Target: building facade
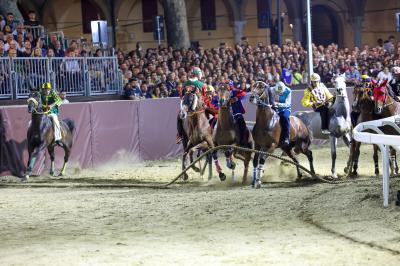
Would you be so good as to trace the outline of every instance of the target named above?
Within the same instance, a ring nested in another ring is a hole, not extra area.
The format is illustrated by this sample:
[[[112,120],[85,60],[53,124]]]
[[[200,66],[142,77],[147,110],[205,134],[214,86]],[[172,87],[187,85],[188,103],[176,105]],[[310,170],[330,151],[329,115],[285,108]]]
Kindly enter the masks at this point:
[[[117,47],[128,50],[134,48],[137,42],[141,42],[144,47],[155,47],[158,43],[153,39],[152,24],[152,16],[164,14],[162,0],[20,0],[18,5],[23,14],[31,9],[37,11],[42,22],[50,31],[63,31],[66,36],[77,39],[84,37],[90,40],[89,26],[90,20],[105,19],[111,25],[113,9],[115,18]],[[218,46],[221,42],[231,45],[245,37],[249,43],[254,45],[260,42],[269,43],[271,32],[270,24],[276,20],[277,14],[277,0],[185,0],[190,41],[201,45],[207,48]],[[391,35],[400,41],[400,34],[396,30],[396,13],[400,12],[400,0],[311,0],[312,4],[313,32],[313,41],[317,44],[337,43],[342,47],[360,46],[366,44],[374,46],[379,38],[386,39]],[[305,7],[305,0],[280,0],[280,11],[284,13],[282,40],[291,39],[297,41],[302,41],[306,40]]]

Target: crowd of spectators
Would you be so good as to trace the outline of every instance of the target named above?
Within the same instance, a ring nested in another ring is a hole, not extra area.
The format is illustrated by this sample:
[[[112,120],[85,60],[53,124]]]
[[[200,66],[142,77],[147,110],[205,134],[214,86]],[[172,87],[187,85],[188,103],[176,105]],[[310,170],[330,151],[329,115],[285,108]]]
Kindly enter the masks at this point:
[[[87,49],[81,49],[76,40],[71,40],[66,49],[62,39],[56,34],[51,34],[48,39],[44,37],[34,11],[29,11],[29,19],[23,22],[14,20],[14,13],[8,13],[5,18],[0,17],[0,57],[70,57],[91,55],[91,51]],[[102,50],[97,50],[92,56],[102,56]]]
[[[136,49],[128,53],[119,50],[117,56],[124,78],[124,89],[126,98],[131,99],[144,97],[149,98],[176,97],[189,76],[190,70],[193,66],[198,66],[203,72],[203,80],[207,85],[216,86],[221,82],[232,80],[237,87],[248,91],[257,80],[262,80],[273,86],[279,79],[291,88],[299,84],[307,84],[307,50],[299,43],[295,43],[287,39],[283,46],[258,44],[255,48],[245,42],[231,47],[221,44],[218,48],[206,49],[200,46],[196,49],[186,49],[174,50],[170,47],[159,46],[158,48],[143,50],[140,43],[136,44]],[[326,47],[313,45],[313,58],[314,72],[320,74],[322,81],[329,84],[333,76],[339,74],[345,74],[348,84],[354,84],[360,81],[362,73],[377,78],[390,78],[392,66],[400,65],[400,42],[396,42],[395,37],[391,36],[384,42],[379,40],[377,46],[373,47],[366,45],[360,49],[356,47],[352,49],[339,49],[338,45],[332,44]]]

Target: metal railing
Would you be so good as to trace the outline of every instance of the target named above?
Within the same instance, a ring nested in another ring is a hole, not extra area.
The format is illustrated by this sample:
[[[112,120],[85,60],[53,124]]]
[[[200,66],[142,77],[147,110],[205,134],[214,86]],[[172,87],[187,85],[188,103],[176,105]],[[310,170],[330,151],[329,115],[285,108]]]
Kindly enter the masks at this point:
[[[52,86],[58,91],[66,91],[68,95],[72,96],[77,95],[83,95],[87,96],[105,94],[118,94],[122,89],[122,75],[119,69],[116,57],[68,57],[60,58],[29,57],[25,58],[0,58],[0,99],[11,99],[24,98],[28,96],[31,89],[39,88],[45,82],[51,82]]]

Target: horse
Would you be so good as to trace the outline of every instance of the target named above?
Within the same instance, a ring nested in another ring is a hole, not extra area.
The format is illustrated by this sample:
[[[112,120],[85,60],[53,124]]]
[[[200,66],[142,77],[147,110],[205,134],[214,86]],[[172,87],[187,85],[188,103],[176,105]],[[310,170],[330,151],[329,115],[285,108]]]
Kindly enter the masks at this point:
[[[272,91],[270,91],[266,83],[260,81],[255,84],[251,91],[250,102],[257,105],[256,116],[256,122],[252,131],[255,147],[255,149],[271,153],[277,148],[281,148],[283,152],[287,154],[297,165],[298,161],[295,155],[301,153],[303,153],[308,159],[310,166],[310,170],[314,175],[313,156],[310,147],[312,140],[312,134],[304,123],[298,118],[294,116],[290,116],[290,141],[289,146],[280,146],[280,141],[281,127],[279,121],[279,117],[270,103],[272,96]],[[266,158],[256,153],[253,160],[253,183],[258,189],[261,185],[262,168]],[[302,175],[298,166],[297,167],[297,180],[301,179]]]
[[[350,104],[348,99],[345,78],[342,76],[338,76],[334,78],[335,90],[335,99],[333,104],[330,109],[329,131],[329,135],[321,135],[321,119],[318,113],[309,111],[307,112],[296,112],[294,115],[302,120],[305,124],[312,132],[314,137],[317,136],[322,139],[329,137],[331,150],[331,176],[333,179],[337,179],[337,174],[335,166],[336,158],[337,140],[341,137],[348,148],[350,145],[351,139],[350,135],[351,129]]]
[[[380,83],[373,81],[372,84],[373,88],[367,88],[355,87],[353,94],[354,101],[352,105],[353,109],[359,111],[359,115],[355,124],[392,116],[399,113],[399,103],[395,102],[393,98],[388,95],[385,81]],[[361,142],[352,141],[349,159],[345,172],[348,172],[350,177],[356,177],[358,174],[358,161],[360,153]],[[379,148],[377,145],[373,145],[373,156],[375,171],[375,175],[379,176],[379,167],[378,154]],[[391,157],[391,174],[398,173],[398,168],[396,158],[396,151],[392,148],[390,149]],[[385,128],[382,129],[385,133],[394,134],[398,133],[391,131],[391,128]]]
[[[24,178],[25,180],[30,177],[36,160],[41,151],[43,151],[46,147],[49,153],[51,162],[50,175],[55,176],[54,166],[55,168],[54,162],[55,156],[54,149],[56,145],[59,145],[64,149],[64,163],[59,174],[59,177],[65,175],[67,165],[73,143],[73,135],[75,127],[73,119],[65,119],[60,122],[61,132],[62,138],[59,144],[56,144],[54,136],[53,122],[49,116],[47,116],[48,112],[44,112],[40,93],[35,91],[30,93],[27,103],[28,107],[28,112],[31,113],[31,121],[28,128],[27,135],[29,157],[27,167]]]
[[[247,140],[244,146],[240,145],[239,131],[240,129],[235,121],[230,109],[231,105],[231,93],[229,89],[228,85],[224,84],[218,88],[218,93],[219,103],[218,120],[215,129],[213,133],[213,140],[216,146],[222,145],[226,145],[241,146],[247,148],[254,149],[254,144],[250,130],[246,129],[245,136]],[[251,160],[251,153],[247,152],[240,151],[236,152],[234,148],[233,151],[227,150],[225,153],[228,168],[232,169],[232,174],[234,179],[234,170],[236,165],[233,161],[233,157],[243,161],[244,165],[244,171],[242,180],[242,184],[247,184],[248,167]],[[216,151],[214,155],[216,157]]]
[[[202,101],[195,93],[189,92],[184,95],[182,101],[180,113],[180,117],[187,125],[183,127],[187,129],[187,135],[188,139],[184,152],[182,162],[182,170],[186,168],[186,159],[187,155],[192,156],[194,152],[199,151],[206,151],[211,148],[214,148],[215,146],[212,135],[212,129],[206,116],[204,103]],[[215,154],[213,156],[218,174],[221,181],[225,181],[226,177],[223,173]]]

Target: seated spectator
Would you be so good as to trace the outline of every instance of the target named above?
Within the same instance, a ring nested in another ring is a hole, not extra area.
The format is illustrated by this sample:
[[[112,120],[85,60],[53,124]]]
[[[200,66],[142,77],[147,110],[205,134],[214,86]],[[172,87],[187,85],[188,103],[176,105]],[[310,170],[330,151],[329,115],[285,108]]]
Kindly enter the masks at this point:
[[[163,98],[163,94],[162,96],[160,88],[159,86],[154,86],[152,90],[152,91],[151,95],[153,99],[156,99]]]
[[[16,24],[18,23],[14,20],[14,16],[12,12],[8,12],[6,18],[1,21],[0,24],[0,30],[3,31],[6,26],[9,26],[10,30],[10,34],[11,33],[16,29]]]
[[[294,68],[292,74],[292,85],[296,85],[303,84],[303,79],[302,75],[297,68]]]
[[[137,78],[132,78],[130,81],[131,86],[133,90],[134,95],[136,99],[143,98],[144,96],[140,88]]]
[[[123,98],[127,100],[135,100],[134,92],[132,86],[130,82],[128,82],[124,87],[123,91],[124,95],[123,93]]]
[[[31,57],[43,57],[42,52],[42,50],[38,47],[37,47],[33,50],[33,54],[32,52]]]
[[[5,25],[3,29],[3,32],[5,35],[12,34],[13,30],[12,32],[11,26],[7,25]]]
[[[24,39],[22,34],[18,34],[16,41],[17,43],[17,47],[18,53],[23,52],[24,48]]]
[[[40,49],[41,51],[42,57],[45,57],[47,53],[47,50],[45,46],[44,47],[44,42],[43,38],[37,38],[36,43],[36,47]]]
[[[0,31],[0,40],[4,42],[6,41],[6,36],[5,36],[3,31]]]
[[[17,57],[17,50],[14,48],[10,48],[8,52],[8,56],[11,58]]]
[[[67,95],[66,91],[62,90],[61,89],[59,93],[59,97],[60,97],[62,101],[61,102],[62,104],[69,103],[69,100],[67,99]]]
[[[10,47],[14,41],[12,34],[8,34],[6,38],[6,42],[4,48],[6,52],[7,52]]]
[[[56,34],[51,34],[50,39],[50,44],[49,42],[48,47],[53,49],[54,50],[56,49],[56,45],[57,41],[58,41],[57,36]]]

